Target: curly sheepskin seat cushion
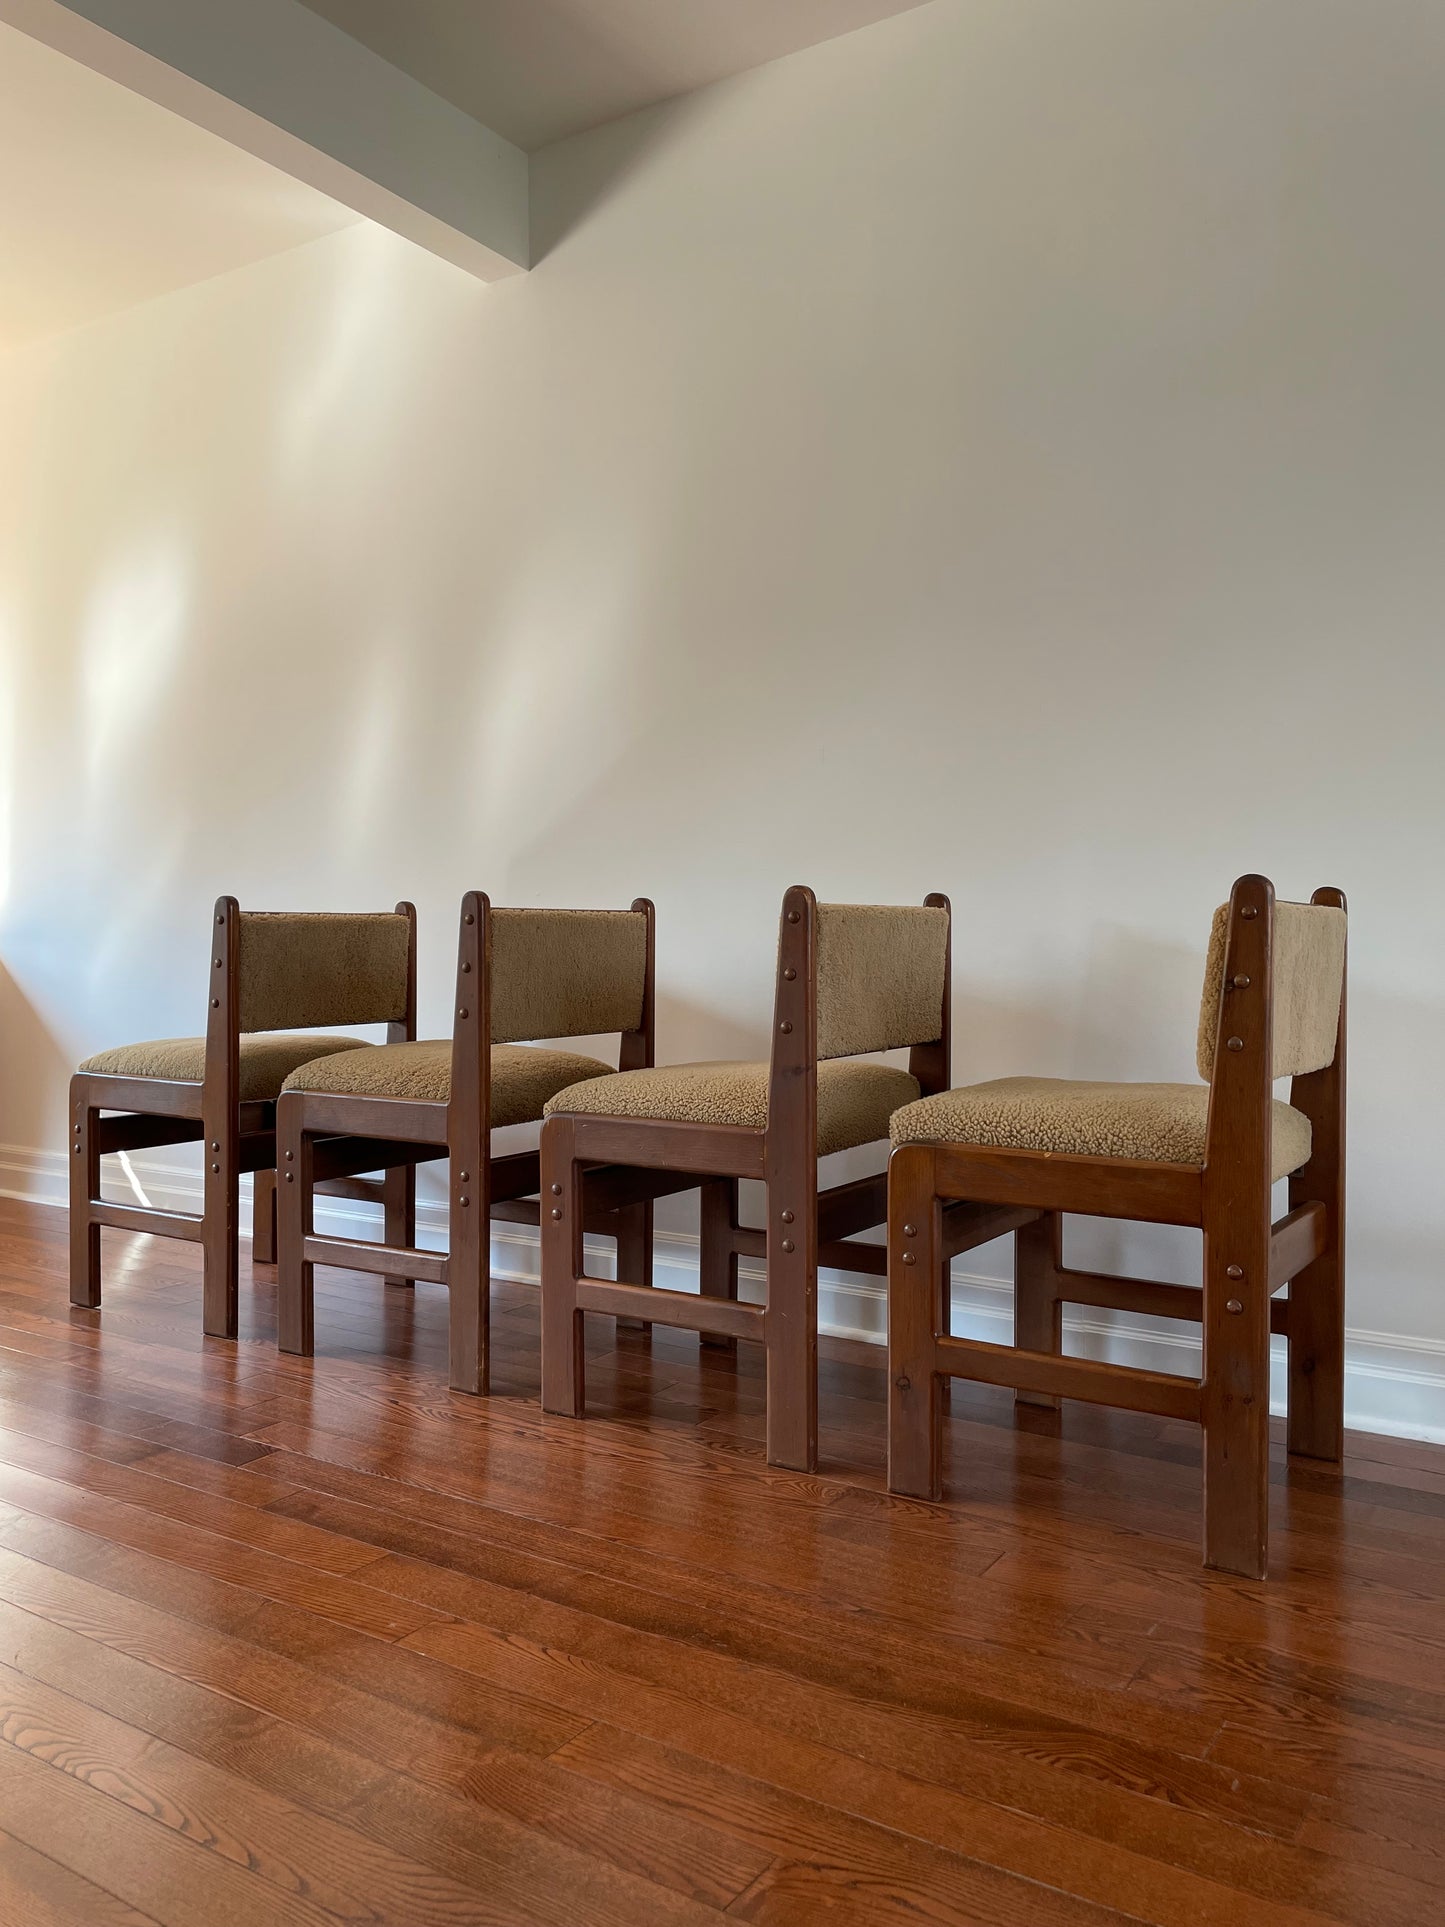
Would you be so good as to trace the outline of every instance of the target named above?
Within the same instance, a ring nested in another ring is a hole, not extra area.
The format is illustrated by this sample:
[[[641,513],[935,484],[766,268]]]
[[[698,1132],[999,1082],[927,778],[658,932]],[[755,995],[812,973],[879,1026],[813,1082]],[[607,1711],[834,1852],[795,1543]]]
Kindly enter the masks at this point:
[[[450,1097],[452,1044],[449,1040],[377,1045],[307,1065],[288,1078],[284,1090],[445,1103]],[[521,1045],[493,1045],[491,1055],[491,1125],[496,1128],[541,1119],[544,1102],[558,1090],[583,1078],[610,1081],[615,1074],[600,1060],[578,1053]]]
[[[768,1114],[769,1065],[764,1062],[723,1061],[671,1066],[631,1071],[577,1085],[554,1096],[546,1106],[546,1116],[567,1113],[765,1128]],[[918,1081],[904,1070],[877,1063],[838,1059],[819,1063],[817,1072],[818,1112],[817,1153],[821,1156],[887,1137],[891,1113],[919,1097]]]
[[[332,1053],[363,1053],[373,1048],[360,1039],[339,1035],[286,1032],[242,1034],[239,1041],[239,1097],[242,1102],[275,1101],[287,1077],[302,1065]],[[201,1083],[204,1077],[205,1043],[204,1037],[149,1041],[115,1048],[92,1056],[79,1066],[80,1071],[123,1077]]]
[[[1204,1162],[1209,1089],[1204,1085],[1106,1083],[1015,1077],[964,1087],[923,1099],[896,1112],[890,1125],[893,1144],[940,1142],[1188,1164]],[[1312,1150],[1310,1120],[1287,1104],[1273,1101],[1272,1174],[1276,1181],[1308,1162]]]

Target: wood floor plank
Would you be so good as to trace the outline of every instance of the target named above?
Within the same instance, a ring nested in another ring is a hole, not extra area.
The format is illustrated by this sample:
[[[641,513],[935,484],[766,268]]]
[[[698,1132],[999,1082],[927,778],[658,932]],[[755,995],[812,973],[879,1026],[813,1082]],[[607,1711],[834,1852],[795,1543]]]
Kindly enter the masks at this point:
[[[315,1359],[277,1353],[275,1272],[244,1265],[237,1341],[202,1335],[199,1251],[166,1240],[107,1233],[103,1309],[69,1306],[64,1213],[0,1202],[0,1927],[361,1927],[702,1927],[725,1916],[770,1927],[887,1927],[925,1920],[946,1927],[1445,1927],[1445,1448],[1349,1435],[1343,1473],[1289,1461],[1272,1426],[1272,1580],[1262,1587],[1199,1567],[1199,1434],[1173,1421],[1070,1404],[1056,1415],[1019,1409],[1000,1388],[955,1384],[946,1423],[949,1500],[936,1506],[886,1493],[883,1369],[821,1352],[822,1466],[807,1476],[766,1466],[762,1351],[704,1352],[691,1334],[586,1320],[590,1418],[575,1423],[539,1411],[536,1289],[494,1287],[494,1397],[448,1391],[446,1292],[323,1270]]]
[[[168,1927],[197,1927],[198,1918],[222,1927],[336,1927],[339,1918],[303,1894],[283,1895],[257,1876],[159,1822],[156,1817],[41,1759],[8,1747],[0,1749],[0,1796],[7,1828],[34,1850],[61,1863]],[[93,1762],[90,1770],[100,1779],[110,1770],[109,1762]]]
[[[163,1562],[48,1522],[23,1520],[0,1530],[4,1545],[24,1552],[0,1566],[0,1588],[23,1609],[137,1658],[158,1672],[215,1688],[413,1775],[463,1789],[478,1760],[496,1748],[547,1755],[583,1729],[587,1722],[507,1693],[481,1693],[453,1676],[437,1675],[428,1685],[426,1661],[376,1639],[353,1639],[332,1622],[193,1572],[178,1573]]]
[[[77,1525],[101,1537],[149,1551],[174,1562],[245,1586],[261,1595],[304,1605],[308,1611],[384,1638],[396,1638],[442,1616],[429,1608],[405,1603],[397,1597],[250,1546],[119,1501],[99,1497],[51,1478],[0,1466],[0,1504],[9,1503],[24,1512]]]
[[[38,1440],[0,1426],[0,1476],[7,1469],[26,1471],[174,1520],[201,1527],[224,1538],[237,1540],[327,1573],[346,1575],[377,1561],[377,1549],[369,1543],[347,1540],[334,1533],[299,1521],[291,1531],[281,1523],[292,1515],[276,1511],[271,1500],[266,1510],[171,1480],[148,1465],[116,1464],[111,1460]]]
[[[630,1789],[671,1810],[701,1813],[774,1857],[775,1867],[847,1868],[862,1891],[904,1894],[915,1918],[944,1921],[976,1919],[968,1892],[971,1870],[983,1865],[1088,1901],[1107,1915],[1156,1920],[1163,1927],[1316,1927],[1329,1916],[1272,1901],[1257,1901],[1235,1888],[1003,1809],[989,1810],[957,1798],[954,1827],[938,1826],[949,1796],[922,1794],[923,1828],[921,1835],[835,1807],[738,1771],[598,1724],[562,1749],[557,1758],[611,1786]],[[943,1830],[956,1841],[952,1851],[936,1843]],[[779,1883],[779,1892],[796,1890],[792,1880]]]
[[[0,1829],[0,1927],[158,1927],[154,1916],[142,1912]]]
[[[614,1578],[599,1573],[588,1549],[554,1542],[550,1554],[519,1552],[497,1541],[507,1532],[455,1531],[396,1512],[307,1496],[278,1501],[269,1508],[371,1542],[393,1554],[368,1568],[368,1581],[464,1617],[521,1612],[538,1638],[572,1624],[573,1610],[604,1620],[624,1638],[626,1628],[726,1660],[772,1666],[846,1691],[864,1676],[870,1697],[914,1710],[965,1717],[978,1701],[991,1725],[1004,1725],[1022,1709],[1138,1738],[1153,1738],[1179,1751],[1205,1753],[1222,1721],[1217,1714],[1195,1719],[1172,1706],[1164,1717],[1103,1687],[1080,1662],[1043,1664],[1000,1644],[940,1643],[872,1627],[861,1615],[838,1615],[772,1589],[746,1593],[709,1586],[707,1573],[690,1566],[670,1585],[658,1563]],[[562,1555],[581,1553],[580,1569]],[[664,1669],[688,1655],[663,1659]]]
[[[633,1833],[605,1856],[577,1848],[557,1834],[547,1839],[535,1830],[507,1826],[493,1814],[480,1826],[475,1804],[412,1780],[403,1780],[354,1809],[354,1817],[401,1852],[416,1855],[461,1884],[493,1891],[513,1892],[552,1927],[574,1927],[580,1921],[604,1927],[716,1927],[720,1908],[678,1889],[679,1868],[668,1845],[656,1850],[650,1830]],[[619,1830],[628,1825],[633,1811],[619,1802],[613,1821]],[[618,1861],[648,1868],[646,1877]],[[654,1871],[672,1879],[653,1879]]]
[[[408,1784],[373,1774],[348,1803],[348,1820],[304,1808],[260,1783],[257,1769],[274,1761],[282,1738],[275,1729],[252,1736],[249,1763],[217,1768],[198,1750],[183,1751],[61,1691],[0,1665],[0,1736],[204,1850],[211,1858],[245,1870],[295,1908],[388,1927],[464,1927],[476,1917],[472,1880],[454,1880],[438,1864],[449,1857],[422,1835],[417,1859],[388,1843],[405,1830],[395,1821]],[[701,1927],[706,1917],[645,1881],[601,1876],[585,1859],[471,1801],[457,1801],[470,1841],[468,1852],[500,1917],[520,1921],[557,1919],[547,1894],[572,1892],[583,1882],[604,1888],[611,1920],[655,1917]],[[336,1761],[311,1759],[309,1774],[289,1775],[297,1790],[331,1775],[333,1792],[344,1782]],[[193,1746],[207,1745],[207,1735],[189,1732]],[[370,1795],[380,1792],[379,1808],[373,1815]]]
[[[702,1824],[643,1811],[641,1801],[604,1798],[595,1782],[541,1757],[469,1739],[434,1722],[311,1677],[303,1666],[272,1660],[237,1641],[203,1641],[176,1623],[72,1579],[15,1570],[23,1561],[0,1565],[0,1648],[27,1678],[81,1697],[85,1703],[295,1802],[339,1817],[377,1792],[385,1808],[402,1773],[464,1798],[476,1823],[505,1830],[507,1821],[598,1857],[673,1890],[722,1908],[748,1885],[770,1860]],[[168,1676],[162,1689],[153,1678],[156,1668]]]
[[[958,1848],[960,1824],[973,1825],[980,1810],[1007,1809],[1195,1871],[1213,1874],[1228,1854],[1244,1876],[1235,1882],[1284,1900],[1296,1898],[1303,1861],[1269,1825],[1268,1787],[1261,1790],[1234,1776],[1228,1783],[1229,1814],[1209,1810],[1218,1800],[1164,1800],[1152,1784],[1126,1785],[1113,1776],[1058,1772],[1053,1759],[980,1758],[960,1746],[928,1745],[928,1735],[876,1725],[869,1730],[870,1750],[860,1754],[777,1725],[698,1705],[692,1699],[569,1663],[566,1654],[520,1652],[514,1642],[459,1623],[414,1637],[436,1656],[492,1682],[592,1711],[598,1719],[717,1765],[725,1765],[905,1831],[918,1831],[929,1811],[941,1811],[947,1846]],[[1309,1802],[1286,1790],[1273,1822],[1295,1832]],[[1226,1783],[1210,1779],[1206,1790],[1218,1797]],[[821,1716],[813,1729],[838,1737]],[[1391,1918],[1407,1923],[1415,1916],[1396,1912]]]
[[[493,1471],[495,1459],[410,1443],[403,1456],[389,1438],[308,1426],[267,1428],[266,1438],[281,1451],[287,1472],[296,1458],[379,1473],[408,1486],[471,1498],[551,1531],[600,1536],[649,1565],[661,1559],[692,1567],[718,1566],[717,1547],[728,1546],[727,1579],[811,1598],[846,1600],[856,1611],[891,1616],[953,1635],[988,1638],[1001,1631],[1009,1644],[1026,1632],[1045,1642],[1058,1635],[1085,1659],[1081,1613],[1035,1612],[1027,1593],[988,1584],[998,1551],[996,1540],[979,1548],[978,1558],[950,1558],[941,1552],[914,1560],[901,1559],[883,1531],[878,1546],[863,1553],[820,1539],[816,1516],[770,1518],[766,1536],[754,1529],[752,1501],[720,1496],[716,1479],[699,1490],[682,1478],[667,1478],[664,1493],[636,1504],[620,1504],[614,1484],[588,1486],[568,1462],[568,1477],[517,1481]],[[1095,1628],[1110,1615],[1095,1615]],[[965,1528],[959,1542],[974,1538]]]

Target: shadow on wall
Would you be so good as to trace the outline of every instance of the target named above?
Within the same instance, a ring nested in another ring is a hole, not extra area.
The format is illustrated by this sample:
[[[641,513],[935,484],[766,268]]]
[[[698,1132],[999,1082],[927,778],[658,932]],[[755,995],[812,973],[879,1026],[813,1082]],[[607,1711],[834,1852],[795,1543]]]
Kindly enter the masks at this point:
[[[670,133],[686,110],[680,103],[672,102],[636,113],[603,128],[559,143],[534,155],[531,227],[532,264],[534,269],[599,207],[618,193],[648,161],[665,153]]]
[[[72,1066],[60,1044],[7,968],[0,961],[0,1147],[35,1147],[48,1141],[52,1120],[46,1113],[46,1093],[65,1088]]]
[[[805,49],[576,136],[550,144],[532,155],[531,245],[534,268],[645,169],[675,162],[684,136],[691,142],[710,116],[732,114],[735,94],[743,93],[762,146],[773,124],[786,123],[807,143],[814,101],[831,119],[870,129],[873,108],[895,62],[906,66],[921,28],[907,25],[907,12],[866,28],[866,59],[847,43],[853,35]]]

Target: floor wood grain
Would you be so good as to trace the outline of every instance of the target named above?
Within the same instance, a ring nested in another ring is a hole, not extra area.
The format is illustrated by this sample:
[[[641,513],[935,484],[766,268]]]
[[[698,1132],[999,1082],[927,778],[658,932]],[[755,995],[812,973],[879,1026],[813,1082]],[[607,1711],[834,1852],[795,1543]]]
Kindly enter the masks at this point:
[[[590,1419],[580,1425],[539,1412],[536,1294],[497,1288],[495,1396],[478,1402],[447,1391],[444,1294],[320,1272],[314,1361],[276,1353],[274,1271],[244,1266],[240,1343],[202,1339],[197,1252],[165,1241],[107,1233],[106,1303],[98,1314],[69,1308],[63,1213],[0,1200],[0,1927],[474,1927],[692,1927],[723,1916],[767,1926],[938,1927],[1327,1927],[1445,1927],[1445,1449],[1352,1434],[1344,1476],[1274,1461],[1272,1578],[1266,1588],[1199,1569],[1199,1437],[1183,1424],[1086,1408],[1016,1414],[1004,1392],[956,1384],[947,1428],[949,1504],[935,1508],[885,1492],[882,1371],[824,1363],[820,1473],[771,1471],[763,1457],[762,1359],[744,1344],[735,1360],[658,1326],[649,1338],[588,1321]]]

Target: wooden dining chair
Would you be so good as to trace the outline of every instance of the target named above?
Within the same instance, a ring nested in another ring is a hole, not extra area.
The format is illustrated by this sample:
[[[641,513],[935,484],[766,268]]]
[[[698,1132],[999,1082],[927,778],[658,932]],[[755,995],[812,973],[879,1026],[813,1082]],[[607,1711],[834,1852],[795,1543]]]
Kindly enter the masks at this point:
[[[487,1393],[489,1366],[490,1222],[540,1222],[538,1151],[493,1154],[491,1131],[541,1120],[544,1101],[569,1083],[617,1074],[597,1057],[522,1041],[620,1034],[619,1065],[628,1072],[654,1062],[654,905],[638,898],[627,911],[499,908],[479,891],[462,899],[452,1037],[340,1053],[288,1076],[278,1105],[279,1197],[278,1342],[283,1351],[308,1355],[314,1351],[314,1269],[318,1263],[449,1287],[449,1381],[460,1392]],[[449,1158],[448,1250],[423,1250],[384,1231],[382,1242],[316,1234],[314,1194],[361,1171],[405,1171],[412,1180],[418,1163]],[[620,1262],[651,1276],[652,1206],[640,1198],[602,1204],[590,1215],[593,1229],[618,1241]]]
[[[1204,1563],[1256,1579],[1267,1567],[1270,1331],[1284,1333],[1288,1347],[1288,1450],[1337,1464],[1343,1440],[1346,905],[1340,890],[1320,888],[1308,904],[1277,903],[1268,879],[1243,876],[1214,918],[1197,1046],[1201,1085],[1101,1084],[1017,1077],[950,1091],[897,1112],[889,1174],[889,1490],[934,1500],[942,1496],[940,1385],[951,1375],[1014,1387],[1020,1401],[1053,1405],[1064,1396],[1195,1421],[1204,1427]],[[1030,1215],[1016,1237],[1015,1347],[948,1336],[937,1263],[941,1218],[957,1199],[1007,1206]],[[1062,1263],[1062,1213],[1195,1226],[1203,1231],[1203,1289],[1069,1269]],[[1202,1323],[1204,1368],[1198,1379],[1062,1355],[1062,1306],[1068,1302]],[[1272,1185],[1287,1177],[1289,1211],[1272,1222]],[[1288,1103],[1273,1096],[1279,1078],[1292,1079]]]
[[[243,912],[232,896],[215,903],[209,947],[206,1035],[125,1045],[87,1058],[71,1081],[72,1151],[70,1178],[71,1303],[91,1309],[101,1304],[101,1229],[108,1227],[198,1241],[203,1247],[203,1320],[207,1335],[234,1338],[238,1330],[239,1187],[242,1174],[256,1173],[256,1256],[265,1262],[274,1239],[275,1106],[284,1080],[299,1066],[330,1053],[375,1049],[357,1037],[313,1032],[315,1026],[386,1024],[389,1040],[415,1037],[416,916],[409,902],[379,914]],[[101,1198],[102,1156],[191,1142],[203,1142],[203,1207],[200,1216]],[[408,1194],[393,1180],[366,1190],[381,1201],[398,1237],[411,1237]]]
[[[882,1222],[887,1208],[884,1172],[819,1191],[818,1158],[883,1140],[894,1109],[948,1084],[950,912],[946,897],[931,895],[923,906],[894,907],[818,904],[811,889],[794,886],[785,896],[781,919],[770,1061],[679,1064],[578,1085],[549,1100],[542,1136],[543,1222],[543,1406],[549,1412],[581,1416],[585,1402],[582,1319],[586,1311],[625,1315],[689,1328],[726,1344],[741,1338],[763,1342],[767,1359],[767,1456],[772,1464],[812,1470],[817,1462],[817,1281],[819,1264],[880,1276],[887,1262],[883,1247],[854,1242],[854,1235]],[[701,1186],[703,1202],[700,1292],[696,1294],[586,1276],[583,1243],[586,1186],[595,1167],[609,1167],[617,1195],[650,1195]],[[768,1298],[763,1306],[738,1301],[738,1254],[766,1257]],[[753,1230],[738,1223],[737,1184],[758,1179],[767,1188],[766,1228]],[[960,1212],[949,1226],[955,1250],[967,1249],[984,1213]],[[909,1069],[865,1060],[867,1054],[909,1047]]]

